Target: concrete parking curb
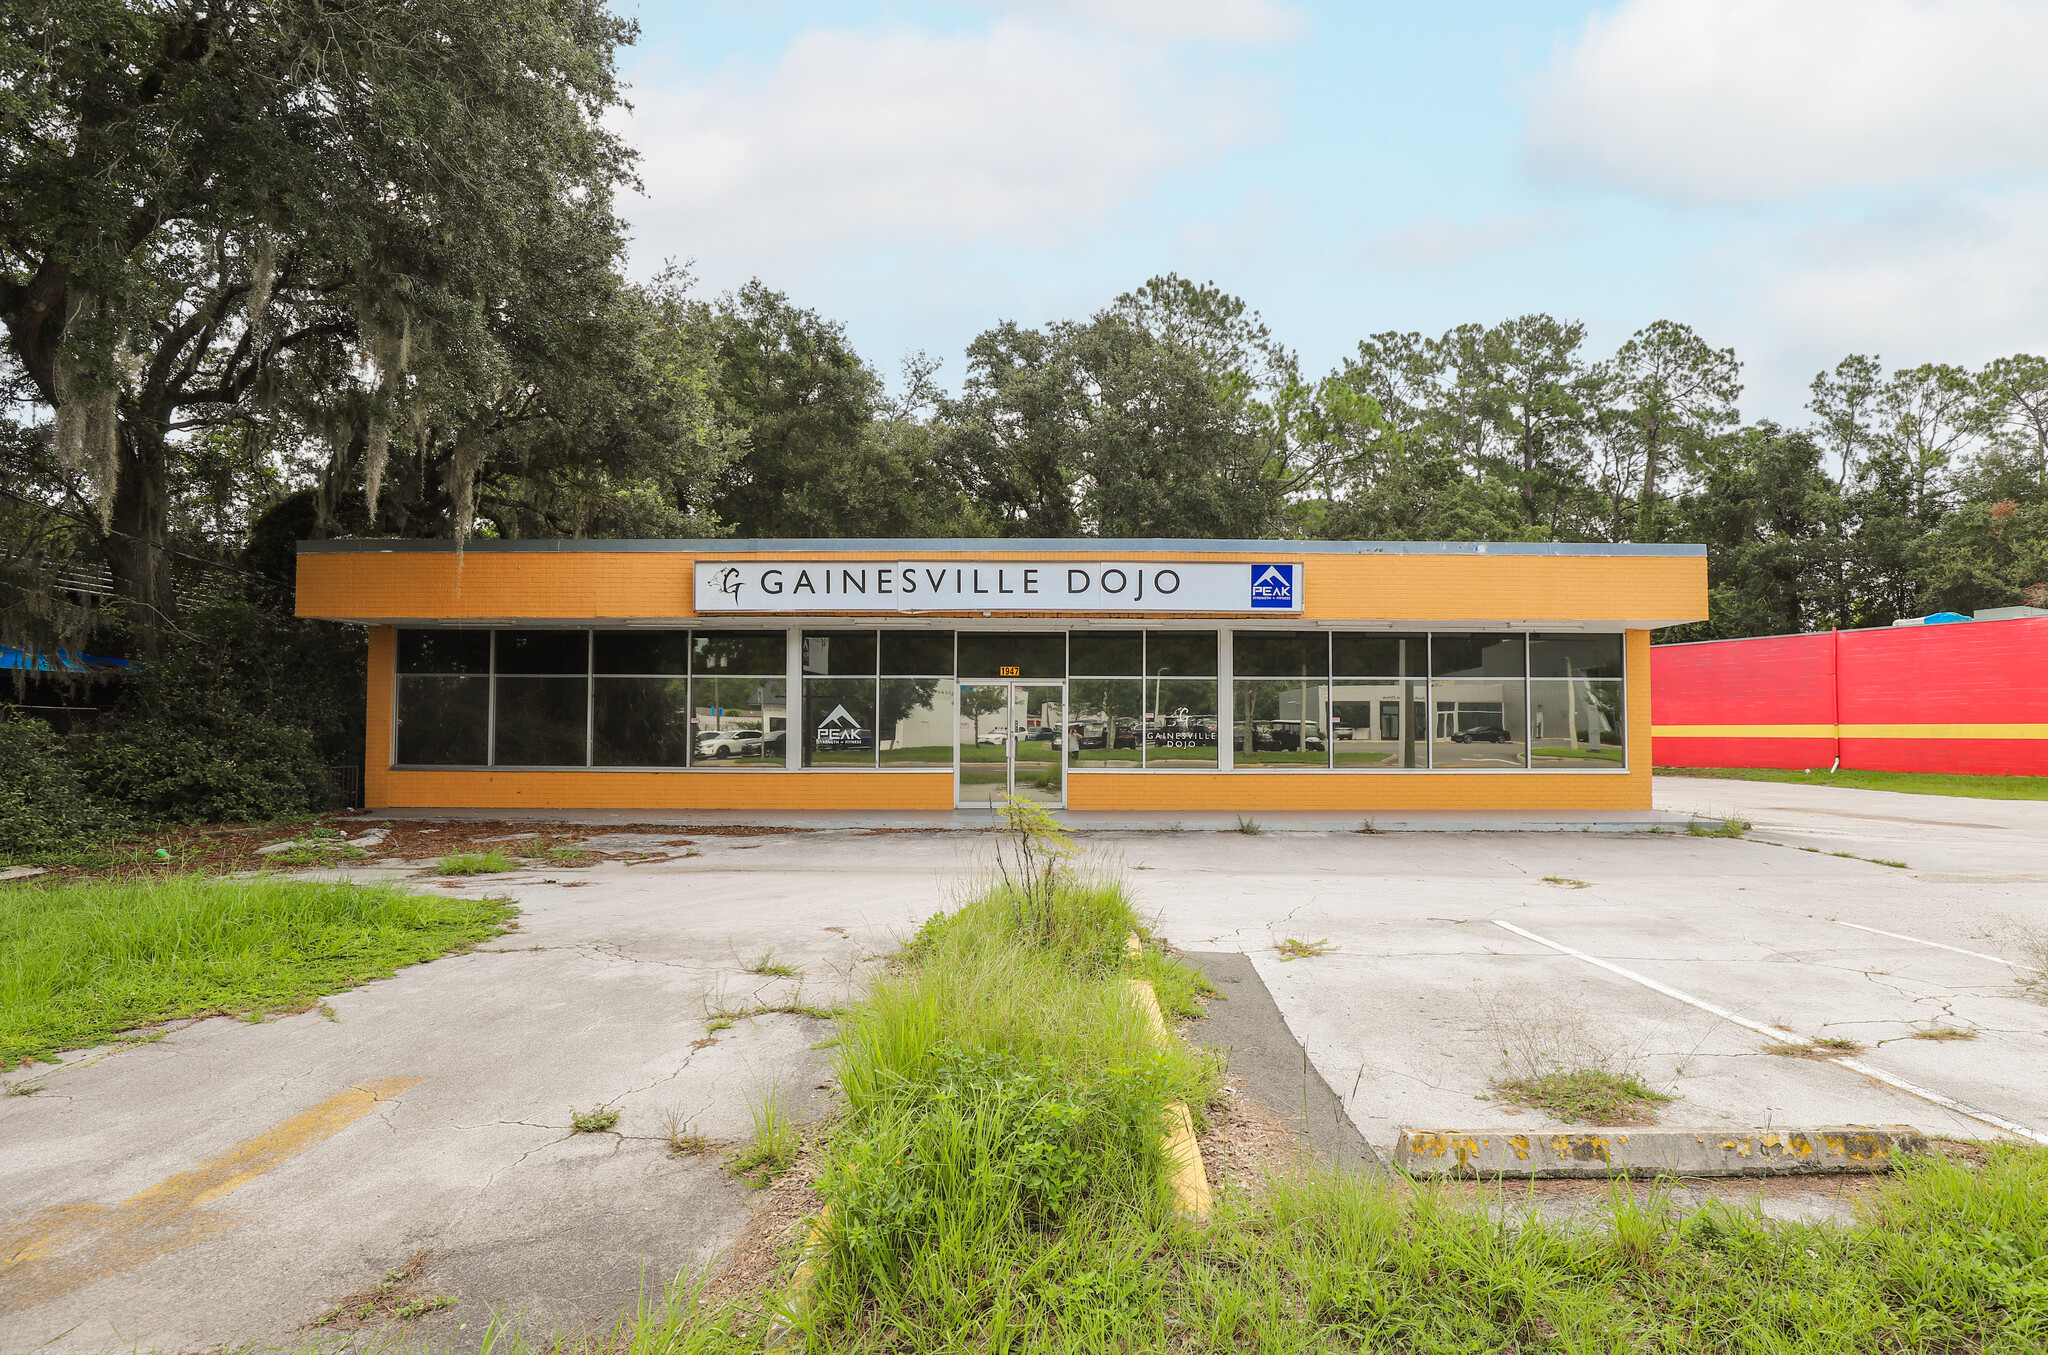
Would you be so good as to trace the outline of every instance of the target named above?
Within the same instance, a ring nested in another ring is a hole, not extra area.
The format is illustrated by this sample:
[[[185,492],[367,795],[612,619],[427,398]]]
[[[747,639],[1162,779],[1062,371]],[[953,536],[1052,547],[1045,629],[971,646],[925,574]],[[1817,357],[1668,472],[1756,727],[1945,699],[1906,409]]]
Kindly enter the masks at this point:
[[[1206,1221],[1213,1205],[1213,1196],[1194,1131],[1191,1113],[1186,1103],[1176,1101],[1165,1107],[1160,1148],[1167,1165],[1176,1208],[1198,1222]],[[1170,1038],[1154,987],[1148,980],[1132,977],[1126,981],[1152,1038],[1160,1043]],[[1142,942],[1134,935],[1127,938],[1127,952],[1134,958],[1142,953]]]
[[[1604,1178],[1618,1176],[1748,1177],[1881,1172],[1888,1169],[1899,1155],[1927,1152],[1926,1138],[1907,1125],[1841,1125],[1810,1128],[1742,1131],[1700,1129],[1604,1130],[1517,1135],[1498,1131],[1401,1131],[1395,1154],[1396,1166],[1414,1176],[1545,1178]]]

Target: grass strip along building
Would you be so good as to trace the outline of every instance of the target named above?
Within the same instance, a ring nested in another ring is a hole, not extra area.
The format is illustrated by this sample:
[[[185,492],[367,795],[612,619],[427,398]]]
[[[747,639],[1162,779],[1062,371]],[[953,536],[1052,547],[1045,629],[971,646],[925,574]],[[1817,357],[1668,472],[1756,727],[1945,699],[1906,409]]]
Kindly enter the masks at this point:
[[[343,540],[300,544],[297,612],[370,627],[365,796],[368,806],[783,811],[950,810],[1010,793],[1076,811],[1640,810],[1650,808],[1650,630],[1706,615],[1704,548],[1682,545],[1064,540],[482,541]]]

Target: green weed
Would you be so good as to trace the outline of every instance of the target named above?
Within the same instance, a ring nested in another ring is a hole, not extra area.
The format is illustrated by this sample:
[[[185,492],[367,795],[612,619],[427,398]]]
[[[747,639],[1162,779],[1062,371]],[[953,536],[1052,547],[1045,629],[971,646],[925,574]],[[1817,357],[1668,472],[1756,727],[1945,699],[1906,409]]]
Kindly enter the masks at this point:
[[[1236,832],[1248,835],[1259,835],[1265,832],[1264,827],[1254,819],[1240,814],[1237,818],[1237,825]]]
[[[1584,889],[1589,887],[1587,882],[1569,877],[1553,876],[1544,876],[1541,882],[1569,889]]]
[[[752,1143],[729,1163],[733,1172],[752,1188],[761,1189],[771,1184],[794,1164],[800,1144],[797,1130],[787,1115],[784,1099],[779,1091],[771,1091],[751,1106],[753,1133]]]
[[[315,1000],[500,935],[517,910],[503,901],[428,896],[393,886],[277,879],[219,880],[183,875],[147,880],[54,883],[35,881],[0,887],[0,1066],[107,1041],[121,1032],[176,1019],[219,1013],[274,1013],[304,1010]]]
[[[768,977],[799,977],[802,971],[798,967],[773,960],[774,953],[772,949],[745,966],[745,972]]]
[[[599,1133],[612,1131],[619,1122],[620,1112],[612,1106],[600,1106],[584,1111],[578,1111],[571,1107],[571,1132],[576,1134]]]
[[[1289,937],[1275,943],[1274,948],[1279,954],[1282,962],[1322,956],[1340,948],[1326,939],[1313,941]]]
[[[470,876],[514,871],[520,868],[518,862],[494,846],[483,853],[458,853],[438,859],[434,873],[453,876]]]
[[[1675,1099],[1650,1088],[1632,1076],[1591,1068],[1552,1072],[1495,1083],[1497,1097],[1527,1107],[1543,1109],[1562,1122],[1620,1126],[1655,1124],[1657,1107]]]
[[[1732,817],[1720,820],[1694,818],[1688,825],[1688,834],[1697,837],[1726,838],[1740,838],[1754,826],[1750,821]]]
[[[1942,1042],[1972,1040],[1977,1038],[1978,1032],[1974,1030],[1940,1027],[1934,1027],[1913,1032],[1913,1039]]]

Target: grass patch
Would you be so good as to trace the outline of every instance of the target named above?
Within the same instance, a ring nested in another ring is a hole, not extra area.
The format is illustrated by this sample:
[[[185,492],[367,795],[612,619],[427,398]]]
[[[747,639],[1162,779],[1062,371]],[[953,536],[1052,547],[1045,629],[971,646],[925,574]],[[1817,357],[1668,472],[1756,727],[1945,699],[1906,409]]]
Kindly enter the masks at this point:
[[[148,881],[26,882],[0,887],[0,1067],[106,1041],[125,1031],[170,1020],[215,1014],[263,1014],[305,1010],[321,997],[479,943],[504,932],[516,909],[504,901],[432,897],[393,886],[260,879],[225,881],[186,875]]]
[[[441,875],[464,876],[510,872],[520,869],[520,863],[495,847],[480,853],[460,853],[442,857],[437,861],[434,872]]]
[[[1148,1038],[1127,979],[1133,972],[1159,976],[1162,1007],[1185,1012],[1207,983],[1155,948],[1126,949],[1139,920],[1122,885],[1054,868],[1011,870],[1008,881],[919,929],[899,963],[842,1022],[836,1069],[848,1112],[828,1149],[818,1188],[834,1211],[807,1323],[832,1332],[833,1347],[915,1349],[957,1339],[965,1314],[1037,1311],[1044,1303],[1090,1303],[1104,1275],[1081,1264],[1112,1219],[1133,1218],[1162,1227],[1170,1210],[1158,1135],[1164,1108],[1176,1100],[1203,1107],[1219,1082],[1216,1062],[1175,1042],[1162,1049]]]
[[[2010,800],[2048,800],[2048,777],[1886,772],[1842,769],[1834,772],[1747,768],[1657,768],[1656,775],[1843,787],[1929,795]]]
[[[1495,1098],[1526,1107],[1541,1109],[1566,1124],[1585,1123],[1604,1126],[1648,1125],[1656,1123],[1658,1107],[1675,1099],[1645,1085],[1633,1076],[1592,1069],[1551,1072],[1495,1083]]]
[[[1688,823],[1688,834],[1697,837],[1726,838],[1740,838],[1753,826],[1749,821],[1736,818],[1719,820],[1695,818]]]
[[[610,1132],[617,1126],[621,1113],[615,1108],[608,1106],[599,1106],[580,1112],[571,1107],[571,1132],[577,1134]]]
[[[1326,939],[1311,941],[1290,937],[1275,943],[1274,948],[1279,954],[1282,962],[1319,957],[1339,948]]]
[[[1975,1040],[1978,1036],[1978,1032],[1974,1030],[1940,1027],[1935,1027],[1913,1032],[1912,1038],[1920,1040],[1942,1042]]]
[[[771,1184],[794,1164],[800,1145],[800,1138],[796,1127],[787,1114],[785,1102],[779,1091],[771,1091],[751,1107],[753,1134],[750,1144],[729,1163],[732,1172],[753,1189],[762,1189]]]
[[[1587,882],[1569,877],[1551,876],[1542,877],[1543,883],[1565,888],[1576,889],[1584,889],[1589,887]]]
[[[802,971],[796,966],[774,960],[774,953],[772,949],[744,966],[746,973],[768,977],[799,977]]]
[[[1259,835],[1265,832],[1264,827],[1254,819],[1239,814],[1237,822],[1236,832],[1248,835]]]
[[[1862,1052],[1864,1046],[1857,1041],[1841,1037],[1817,1037],[1809,1041],[1778,1043],[1765,1046],[1763,1052],[1777,1056],[1825,1059]]]

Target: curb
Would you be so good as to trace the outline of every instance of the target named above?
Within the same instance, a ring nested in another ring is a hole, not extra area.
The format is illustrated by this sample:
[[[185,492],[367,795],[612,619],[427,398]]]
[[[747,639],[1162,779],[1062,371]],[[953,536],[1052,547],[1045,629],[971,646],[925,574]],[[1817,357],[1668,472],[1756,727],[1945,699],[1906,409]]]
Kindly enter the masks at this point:
[[[1214,1202],[1211,1189],[1192,1126],[1192,1115],[1186,1103],[1175,1101],[1164,1109],[1160,1152],[1168,1165],[1176,1209],[1198,1222],[1205,1222]],[[1152,1039],[1161,1042],[1170,1039],[1153,985],[1146,979],[1131,977],[1125,981]],[[1133,960],[1143,952],[1142,943],[1134,934],[1126,939],[1126,952]]]
[[[1908,1125],[1837,1125],[1797,1129],[1738,1131],[1687,1129],[1530,1134],[1402,1129],[1396,1148],[1395,1165],[1413,1176],[1543,1178],[1605,1178],[1623,1175],[1706,1177],[1739,1177],[1867,1173],[1889,1170],[1898,1156],[1928,1152],[1926,1138]]]

